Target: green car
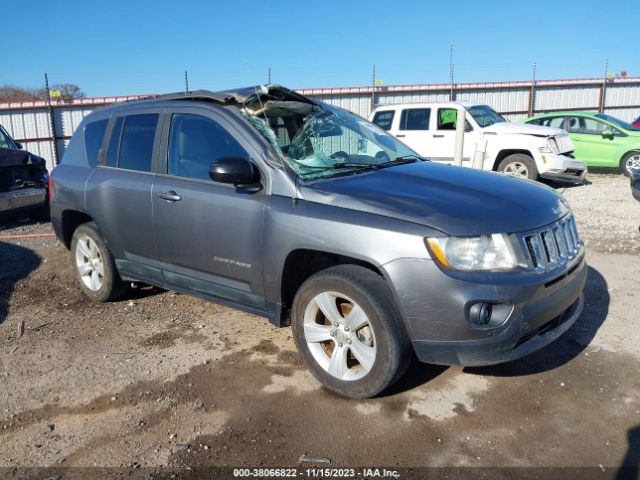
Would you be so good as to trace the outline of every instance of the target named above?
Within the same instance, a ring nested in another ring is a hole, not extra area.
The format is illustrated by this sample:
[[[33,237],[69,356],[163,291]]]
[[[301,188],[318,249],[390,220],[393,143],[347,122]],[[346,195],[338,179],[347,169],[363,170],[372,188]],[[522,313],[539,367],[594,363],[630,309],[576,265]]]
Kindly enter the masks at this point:
[[[617,168],[628,177],[633,169],[640,169],[640,128],[605,114],[582,112],[558,112],[538,115],[523,121],[526,123],[563,129],[567,131],[575,146],[574,157],[582,161],[589,167],[612,167]]]

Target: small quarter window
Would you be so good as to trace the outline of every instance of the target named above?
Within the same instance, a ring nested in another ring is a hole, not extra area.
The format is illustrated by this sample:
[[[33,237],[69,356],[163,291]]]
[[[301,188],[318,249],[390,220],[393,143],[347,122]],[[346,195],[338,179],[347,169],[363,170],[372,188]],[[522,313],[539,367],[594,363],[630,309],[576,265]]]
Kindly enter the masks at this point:
[[[101,147],[108,121],[107,119],[106,119],[86,124],[84,131],[84,135],[86,154],[89,165],[94,166],[97,164],[99,151],[100,147]]]

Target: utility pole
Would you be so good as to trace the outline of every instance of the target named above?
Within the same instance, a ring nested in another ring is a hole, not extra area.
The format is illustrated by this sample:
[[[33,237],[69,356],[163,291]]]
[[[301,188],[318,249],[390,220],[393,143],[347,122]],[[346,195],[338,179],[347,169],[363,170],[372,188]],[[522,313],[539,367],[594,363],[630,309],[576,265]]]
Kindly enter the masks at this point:
[[[188,74],[187,70],[184,71],[185,90],[185,94],[186,96],[189,92]]]
[[[450,45],[449,72],[450,74],[450,101],[454,101],[454,71],[455,67],[453,63],[453,57],[454,45],[452,42]]]
[[[270,85],[272,82],[272,76],[271,67],[268,67],[268,82],[266,82]]]
[[[48,78],[47,72],[44,73],[45,87],[46,93],[49,118],[51,129],[51,138],[53,150],[54,162],[57,165],[59,162],[59,155],[57,141],[57,137],[55,125],[55,118],[53,108],[51,101],[51,96]]]

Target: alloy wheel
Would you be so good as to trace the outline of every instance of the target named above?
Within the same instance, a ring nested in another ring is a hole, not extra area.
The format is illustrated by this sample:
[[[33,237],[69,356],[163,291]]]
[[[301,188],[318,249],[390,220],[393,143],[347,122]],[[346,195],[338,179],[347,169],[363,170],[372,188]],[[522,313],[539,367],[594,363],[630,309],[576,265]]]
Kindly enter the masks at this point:
[[[503,173],[516,177],[521,178],[529,178],[529,173],[528,169],[526,165],[520,162],[515,161],[510,163],[504,168]]]
[[[633,170],[640,170],[640,153],[635,153],[637,154],[632,155],[626,160],[625,165],[626,170],[631,174]]]
[[[94,240],[88,236],[83,235],[77,240],[75,252],[76,267],[83,283],[86,287],[92,291],[98,291],[102,286],[104,278],[104,263],[98,247]]]
[[[348,381],[357,380],[367,375],[372,369],[376,359],[377,346],[372,325],[364,310],[354,301],[345,295],[335,292],[322,292],[312,298],[305,309],[304,318],[304,336],[309,350],[318,364],[328,373],[339,380]]]

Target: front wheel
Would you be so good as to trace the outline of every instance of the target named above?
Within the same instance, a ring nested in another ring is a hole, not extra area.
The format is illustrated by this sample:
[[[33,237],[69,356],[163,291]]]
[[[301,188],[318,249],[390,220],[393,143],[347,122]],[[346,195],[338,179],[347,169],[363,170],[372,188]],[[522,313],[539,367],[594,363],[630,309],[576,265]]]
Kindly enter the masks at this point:
[[[625,175],[630,177],[632,170],[640,170],[640,152],[636,151],[629,152],[621,159],[620,166],[620,171]]]
[[[91,222],[83,224],[76,229],[72,237],[71,248],[72,259],[80,285],[87,296],[96,301],[104,302],[116,299],[123,294],[126,288],[117,271],[114,259],[100,235],[95,224]]]
[[[538,173],[539,173],[534,160],[531,156],[521,153],[517,153],[506,156],[500,163],[497,170],[506,174],[519,178],[526,178],[532,180],[538,180]]]
[[[377,395],[393,384],[405,371],[411,358],[409,341],[400,320],[390,291],[382,277],[363,267],[352,265],[340,265],[320,272],[307,279],[295,295],[292,311],[292,325],[295,342],[301,355],[317,379],[326,387],[345,396],[356,398],[367,398]]]

